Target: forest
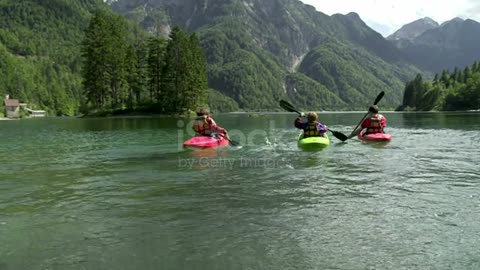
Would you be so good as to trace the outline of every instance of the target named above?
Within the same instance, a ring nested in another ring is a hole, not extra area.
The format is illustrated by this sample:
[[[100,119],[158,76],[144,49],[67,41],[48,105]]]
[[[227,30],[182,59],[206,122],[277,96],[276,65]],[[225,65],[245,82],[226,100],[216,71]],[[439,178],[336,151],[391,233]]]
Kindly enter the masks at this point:
[[[419,111],[446,111],[469,110],[476,110],[480,109],[480,63],[476,60],[471,66],[467,66],[462,70],[456,68],[451,72],[448,70],[444,70],[440,73],[435,74],[433,81],[424,80],[420,74],[416,76],[414,80],[407,82],[406,85],[402,105],[396,110]]]
[[[121,113],[150,113],[173,114],[191,111],[200,106],[208,106],[213,111],[278,111],[278,99],[286,99],[296,103],[300,109],[339,110],[358,109],[380,91],[386,91],[383,109],[414,110],[478,110],[478,63],[463,69],[446,70],[434,76],[402,61],[401,56],[355,16],[319,16],[312,10],[297,3],[286,6],[262,3],[280,13],[296,28],[283,28],[284,24],[270,16],[247,18],[225,15],[225,10],[212,9],[206,25],[199,13],[195,19],[198,28],[189,28],[184,25],[170,27],[171,19],[162,8],[146,15],[139,9],[120,15],[107,2],[84,0],[72,1],[56,0],[34,1],[0,2],[0,69],[0,93],[27,103],[29,108],[46,110],[49,116],[102,115]],[[240,15],[248,14],[242,5],[234,5]],[[296,10],[295,19],[288,17],[289,11]],[[383,44],[380,51],[374,44]]]
[[[85,100],[81,111],[85,114],[93,114],[115,113],[133,111],[154,112],[164,114],[183,113],[189,111],[195,111],[198,106],[207,106],[208,92],[208,78],[205,54],[195,33],[189,34],[176,27],[173,28],[168,39],[143,35],[141,31],[135,31],[129,30],[126,21],[122,16],[99,10],[94,15],[86,31],[85,39],[82,45],[83,67],[82,71]]]

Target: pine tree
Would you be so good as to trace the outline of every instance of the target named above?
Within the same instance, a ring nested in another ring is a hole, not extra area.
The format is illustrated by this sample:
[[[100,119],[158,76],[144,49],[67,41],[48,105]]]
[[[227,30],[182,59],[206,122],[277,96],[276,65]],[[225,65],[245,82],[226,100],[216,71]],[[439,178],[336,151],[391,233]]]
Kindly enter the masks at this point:
[[[472,66],[472,71],[475,72],[479,72],[480,70],[480,65],[478,61],[475,61],[473,65]]]
[[[449,87],[450,81],[450,76],[448,70],[444,69],[442,72],[441,79],[440,77],[440,82],[442,82],[445,86],[447,88]]]
[[[204,105],[206,103],[208,95],[208,74],[205,54],[202,47],[200,46],[200,42],[196,34],[194,33],[190,35],[189,43],[189,47],[190,51],[188,54],[189,57],[188,62],[191,63],[191,72],[188,77],[189,77],[189,83],[187,86],[187,90],[184,96],[185,100],[183,106],[188,109],[194,110],[196,106]]]
[[[83,72],[85,93],[88,101],[96,108],[101,109],[107,106],[114,108],[123,106],[126,102],[128,95],[127,68],[128,44],[127,39],[128,33],[126,29],[125,21],[121,16],[112,14],[102,10],[98,10],[93,17],[86,31],[82,49],[82,54],[84,58]]]
[[[150,101],[153,102],[155,97],[157,104],[160,100],[161,94],[161,85],[162,71],[165,65],[165,53],[167,42],[164,38],[150,37],[148,40],[148,56],[147,60],[148,72],[148,87],[150,95]]]
[[[467,68],[466,66],[463,72],[463,78],[462,82],[465,83],[467,83],[468,79],[472,77],[472,73],[471,69],[467,66]]]
[[[205,82],[207,78],[206,72],[203,72],[203,68],[206,64],[204,54],[202,58],[199,47],[200,47],[197,36],[190,37],[176,26],[172,30],[166,52],[166,63],[162,72],[161,84],[162,92],[160,104],[166,112],[171,112],[176,113],[183,112],[190,109],[194,109],[198,102],[198,93],[202,93],[206,92]]]
[[[92,104],[96,108],[102,108],[106,101],[106,97],[109,87],[106,76],[106,66],[107,60],[106,58],[104,42],[108,35],[108,17],[104,11],[98,10],[93,17],[85,33],[85,38],[82,45],[82,55],[84,60],[82,73],[84,80],[83,82],[85,94],[87,98],[87,102]]]

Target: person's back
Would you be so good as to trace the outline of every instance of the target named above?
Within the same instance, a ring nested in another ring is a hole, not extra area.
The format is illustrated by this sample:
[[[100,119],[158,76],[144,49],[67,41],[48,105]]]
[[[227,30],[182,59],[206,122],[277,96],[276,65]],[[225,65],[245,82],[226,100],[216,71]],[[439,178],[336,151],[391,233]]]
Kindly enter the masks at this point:
[[[213,136],[217,134],[224,136],[227,134],[226,130],[218,126],[213,119],[213,118],[210,117],[209,112],[207,109],[201,109],[197,111],[197,116],[194,122],[192,127],[196,134],[196,136]]]
[[[195,132],[197,137],[198,136],[209,136],[212,134],[211,127],[212,119],[207,116],[203,115],[200,115],[195,118],[193,125],[193,129]]]
[[[365,119],[362,123],[361,129],[366,129],[365,135],[366,134],[384,133],[384,127],[386,127],[386,118],[382,115],[378,113],[378,108],[376,105],[372,105],[369,109],[369,117]]]
[[[304,130],[303,134],[304,138],[313,137],[324,137],[325,132],[329,130],[328,129],[325,125],[321,124],[318,120],[318,116],[315,112],[311,112],[307,114],[307,120],[309,121],[303,122],[301,118],[301,117],[296,118],[295,123],[294,122],[295,127]],[[303,117],[303,112],[302,115]]]

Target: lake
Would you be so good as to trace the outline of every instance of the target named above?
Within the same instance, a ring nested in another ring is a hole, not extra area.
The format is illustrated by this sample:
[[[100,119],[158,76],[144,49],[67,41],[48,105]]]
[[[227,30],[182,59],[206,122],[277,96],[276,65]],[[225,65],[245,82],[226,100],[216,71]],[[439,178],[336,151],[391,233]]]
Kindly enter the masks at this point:
[[[184,150],[180,144],[191,135],[191,120],[162,117],[94,119],[52,118],[0,121],[0,270],[15,269],[335,269],[480,269],[479,243],[480,239],[480,113],[384,113],[388,120],[387,132],[394,136],[391,143],[364,143],[355,138],[343,143],[331,135],[331,146],[319,152],[303,152],[297,148],[296,139],[299,132],[292,126],[296,115],[285,113],[257,114],[214,114],[215,121],[230,131],[232,139],[240,142],[241,146],[210,150]],[[366,112],[320,113],[320,122],[348,135]]]

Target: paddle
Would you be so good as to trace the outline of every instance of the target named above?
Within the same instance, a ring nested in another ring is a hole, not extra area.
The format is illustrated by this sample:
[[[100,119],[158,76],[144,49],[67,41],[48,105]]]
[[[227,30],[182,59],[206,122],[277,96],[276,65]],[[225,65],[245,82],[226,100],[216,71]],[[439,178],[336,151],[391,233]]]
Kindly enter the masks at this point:
[[[223,137],[229,141],[231,146],[238,146],[241,144],[239,142],[235,141],[234,142],[233,140]]]
[[[231,147],[232,146],[238,146],[241,144],[238,142],[234,141],[230,139],[225,136],[226,134],[227,133],[223,134],[223,133],[218,135],[222,136],[224,139],[225,139],[229,141]]]
[[[367,110],[367,112],[355,128],[352,132],[350,136],[351,137],[352,137],[356,134],[354,134],[357,129],[362,123],[363,121],[367,116],[369,112]],[[379,93],[376,98],[373,104],[374,105],[376,105],[383,97],[385,93],[383,92],[385,91],[383,91]]]
[[[281,100],[280,102],[280,106],[284,109],[290,112],[294,112],[297,113],[300,117],[301,113],[302,112],[300,112],[294,108],[291,104],[284,100]],[[340,132],[335,131],[328,128],[328,131],[332,132],[333,135],[338,139],[342,141],[344,141],[348,139],[348,137],[344,134]]]

